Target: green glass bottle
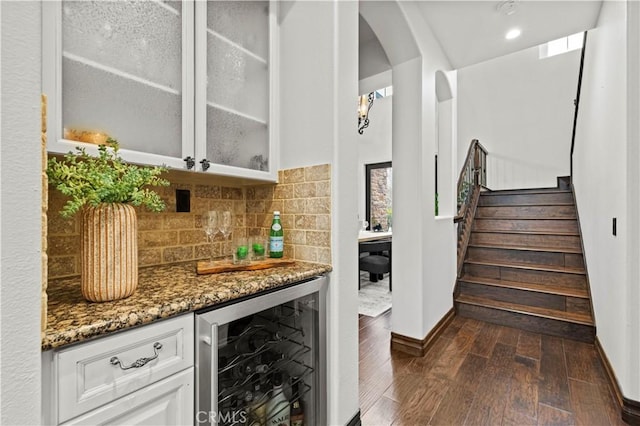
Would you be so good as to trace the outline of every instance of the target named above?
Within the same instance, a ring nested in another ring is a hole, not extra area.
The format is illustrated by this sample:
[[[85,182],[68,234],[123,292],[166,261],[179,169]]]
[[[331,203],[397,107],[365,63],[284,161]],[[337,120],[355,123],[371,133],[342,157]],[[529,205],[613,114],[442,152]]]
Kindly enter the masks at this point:
[[[274,215],[270,231],[269,240],[270,258],[283,258],[283,239],[283,231],[282,226],[280,220],[280,211],[274,211]]]

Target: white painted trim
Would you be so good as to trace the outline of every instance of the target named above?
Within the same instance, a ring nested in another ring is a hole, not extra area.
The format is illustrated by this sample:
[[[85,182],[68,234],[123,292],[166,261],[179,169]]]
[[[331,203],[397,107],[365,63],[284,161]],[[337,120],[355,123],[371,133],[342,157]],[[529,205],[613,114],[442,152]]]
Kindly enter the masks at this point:
[[[277,181],[280,162],[280,147],[279,143],[280,139],[280,82],[279,78],[280,74],[280,35],[278,21],[279,1],[271,0],[269,22],[270,27],[269,60],[269,83],[270,81],[269,94],[269,170],[270,180]]]
[[[195,77],[194,111],[195,147],[196,169],[201,171],[201,166],[197,163],[206,158],[207,114],[206,116],[207,92],[207,38],[206,34],[207,18],[207,3],[202,1],[195,1],[195,25],[194,32],[195,36],[194,40],[195,52],[195,69],[194,71]]]
[[[193,29],[195,15],[195,7],[192,1],[182,2],[182,156],[181,160],[189,156],[195,157],[195,136],[194,132],[195,110],[194,100],[195,82],[194,58],[195,52],[195,35]],[[181,167],[186,169],[186,162],[183,162]]]

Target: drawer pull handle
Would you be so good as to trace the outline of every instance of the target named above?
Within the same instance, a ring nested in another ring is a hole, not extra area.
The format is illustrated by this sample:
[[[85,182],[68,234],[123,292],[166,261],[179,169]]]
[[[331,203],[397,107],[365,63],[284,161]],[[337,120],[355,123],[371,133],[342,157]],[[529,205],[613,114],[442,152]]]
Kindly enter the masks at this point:
[[[113,366],[118,365],[123,370],[127,370],[133,368],[138,368],[142,367],[151,361],[155,360],[159,356],[159,352],[162,348],[162,344],[158,342],[153,343],[154,355],[150,357],[146,357],[140,358],[130,365],[125,367],[117,357],[111,357],[110,362]]]

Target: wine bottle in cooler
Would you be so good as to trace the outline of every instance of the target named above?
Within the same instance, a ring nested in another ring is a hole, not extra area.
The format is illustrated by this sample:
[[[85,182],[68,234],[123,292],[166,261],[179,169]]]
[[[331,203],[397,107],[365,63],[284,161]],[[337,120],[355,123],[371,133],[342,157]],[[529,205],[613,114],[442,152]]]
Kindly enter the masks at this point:
[[[283,258],[283,248],[284,244],[283,231],[280,219],[280,211],[274,211],[274,216],[271,227],[270,231],[269,240],[270,258]]]
[[[267,419],[267,426],[290,426],[290,404],[283,391],[283,376],[281,372],[278,372],[273,375],[273,387],[271,399],[267,403],[266,407]]]
[[[304,426],[304,407],[301,395],[300,388],[302,381],[296,377],[292,377],[292,401],[290,411],[290,422],[291,426]]]

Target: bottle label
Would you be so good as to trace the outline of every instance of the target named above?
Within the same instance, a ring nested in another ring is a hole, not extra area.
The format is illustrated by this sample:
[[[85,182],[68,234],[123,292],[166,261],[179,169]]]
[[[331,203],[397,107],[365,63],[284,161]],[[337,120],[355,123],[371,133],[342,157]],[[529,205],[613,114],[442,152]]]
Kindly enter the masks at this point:
[[[291,426],[302,426],[304,425],[304,421],[302,419],[298,420],[292,419],[291,422]]]
[[[271,238],[270,236],[270,252],[274,253],[275,252],[282,252],[283,250],[283,237],[279,236],[281,237],[272,236]]]
[[[274,223],[271,228],[274,231],[278,231],[282,229],[281,224],[279,223]]]

